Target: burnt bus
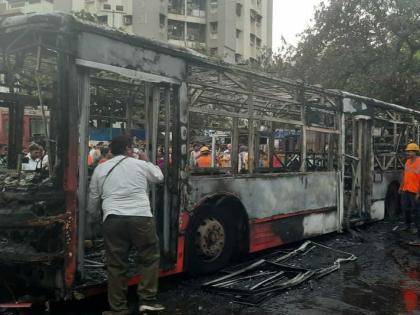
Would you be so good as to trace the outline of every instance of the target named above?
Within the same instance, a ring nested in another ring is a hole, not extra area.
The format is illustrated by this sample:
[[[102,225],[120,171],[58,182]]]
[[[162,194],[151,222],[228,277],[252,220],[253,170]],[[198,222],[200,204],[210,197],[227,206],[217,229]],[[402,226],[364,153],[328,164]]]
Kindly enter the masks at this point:
[[[0,170],[0,303],[16,302],[20,296],[45,294],[48,298],[67,299],[100,292],[106,280],[101,232],[86,231],[86,222],[92,218],[86,212],[89,178],[87,162],[89,135],[95,128],[121,129],[120,133],[130,134],[135,130],[144,130],[144,139],[137,144],[146,151],[152,161],[161,165],[165,176],[164,184],[150,186],[150,196],[161,244],[161,276],[184,272],[199,273],[216,271],[236,257],[327,233],[339,231],[349,225],[383,219],[386,213],[398,212],[398,187],[403,166],[403,148],[408,141],[418,141],[418,111],[345,92],[329,90],[264,74],[208,58],[190,50],[109,29],[62,14],[32,14],[0,19],[0,86],[0,106],[8,109],[8,165]],[[46,166],[30,171],[22,171],[22,153],[24,113],[29,109],[40,111],[45,140]],[[211,149],[211,167],[198,168],[191,161],[191,147],[194,142]],[[135,284],[139,279],[134,254],[130,259],[129,284]]]

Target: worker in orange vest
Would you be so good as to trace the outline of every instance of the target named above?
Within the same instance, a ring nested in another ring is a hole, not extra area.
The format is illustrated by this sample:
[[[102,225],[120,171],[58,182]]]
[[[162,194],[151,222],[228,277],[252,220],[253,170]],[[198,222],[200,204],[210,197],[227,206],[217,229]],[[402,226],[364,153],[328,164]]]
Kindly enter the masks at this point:
[[[406,230],[410,231],[414,234],[418,234],[420,240],[420,237],[420,214],[420,205],[419,201],[420,193],[420,158],[416,156],[420,149],[416,143],[411,143],[407,145],[406,150],[407,158],[400,188],[402,209],[405,215],[406,225]],[[412,225],[412,219],[414,213],[415,223],[417,227],[417,231]]]
[[[204,146],[200,148],[200,154],[196,159],[196,166],[199,168],[210,168],[212,165],[212,161],[210,151],[208,147],[206,146]]]

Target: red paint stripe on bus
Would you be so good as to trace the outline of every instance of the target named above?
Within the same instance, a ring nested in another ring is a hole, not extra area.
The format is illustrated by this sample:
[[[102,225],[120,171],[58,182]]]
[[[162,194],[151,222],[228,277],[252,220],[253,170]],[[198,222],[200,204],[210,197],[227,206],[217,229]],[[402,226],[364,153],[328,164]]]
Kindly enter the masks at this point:
[[[284,241],[280,235],[279,236],[278,227],[274,227],[274,223],[279,223],[283,220],[290,218],[302,216],[302,217],[310,215],[328,212],[335,211],[335,208],[321,208],[323,209],[318,209],[294,212],[295,213],[282,214],[260,219],[254,219],[250,220],[250,252],[252,253],[271,248],[279,246],[284,244]],[[295,238],[300,238],[302,235],[296,235]]]
[[[302,216],[313,214],[322,213],[336,210],[336,208],[332,207],[330,208],[325,208],[310,210],[305,210],[291,213],[275,215],[270,217],[257,219],[252,219],[250,220],[250,224],[257,224],[259,223],[271,221],[278,220],[295,216]]]

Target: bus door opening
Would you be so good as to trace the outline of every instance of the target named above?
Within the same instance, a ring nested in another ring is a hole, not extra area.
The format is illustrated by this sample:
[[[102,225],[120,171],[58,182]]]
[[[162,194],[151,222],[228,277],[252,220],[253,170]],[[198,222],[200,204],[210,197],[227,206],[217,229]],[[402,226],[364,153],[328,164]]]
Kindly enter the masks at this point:
[[[347,208],[349,219],[360,219],[367,216],[371,205],[372,187],[372,143],[372,119],[368,116],[358,115],[346,120],[346,129],[351,131],[346,133],[346,175],[345,188],[347,200]]]

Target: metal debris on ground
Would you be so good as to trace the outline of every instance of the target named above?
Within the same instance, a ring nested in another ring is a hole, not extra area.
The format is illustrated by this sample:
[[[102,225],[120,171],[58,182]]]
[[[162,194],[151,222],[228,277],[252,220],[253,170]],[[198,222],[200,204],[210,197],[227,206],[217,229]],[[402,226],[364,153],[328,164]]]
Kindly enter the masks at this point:
[[[229,270],[226,275],[205,283],[201,286],[204,290],[230,297],[235,302],[248,305],[258,305],[268,298],[280,292],[302,283],[311,279],[317,279],[337,270],[340,269],[342,263],[353,261],[357,259],[353,254],[334,249],[330,247],[310,241],[307,241],[295,250],[288,252],[282,251],[271,254],[262,259],[246,265],[242,265],[238,268]]]

